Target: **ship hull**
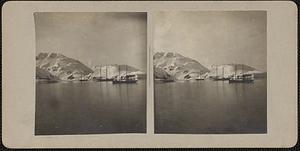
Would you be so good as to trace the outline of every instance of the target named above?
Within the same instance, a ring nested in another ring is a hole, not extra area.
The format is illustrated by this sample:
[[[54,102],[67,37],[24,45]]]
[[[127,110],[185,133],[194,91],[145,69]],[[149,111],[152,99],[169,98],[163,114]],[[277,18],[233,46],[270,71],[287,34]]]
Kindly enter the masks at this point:
[[[89,81],[87,80],[78,80],[81,81]]]
[[[212,80],[217,81],[225,81],[230,79],[228,78],[215,78]]]
[[[137,80],[133,80],[119,81],[113,80],[112,83],[115,84],[124,84],[128,83],[129,84],[133,83],[137,83]]]

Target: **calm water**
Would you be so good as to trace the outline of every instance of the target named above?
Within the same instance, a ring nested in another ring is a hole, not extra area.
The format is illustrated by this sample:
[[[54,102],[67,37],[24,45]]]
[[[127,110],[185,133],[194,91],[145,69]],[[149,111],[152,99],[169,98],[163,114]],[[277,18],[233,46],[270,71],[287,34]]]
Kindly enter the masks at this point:
[[[90,134],[113,133],[146,133],[146,82],[141,80],[136,84],[113,84],[110,82],[95,82],[91,81],[81,82],[75,82],[43,83],[36,83],[36,116],[35,131],[36,135],[44,135],[48,134],[52,135],[61,134]]]
[[[259,79],[251,84],[241,83],[229,84],[228,81],[213,81],[209,80],[201,81],[188,82],[155,83],[155,133],[196,133],[200,134],[241,133],[266,133],[267,129],[267,84],[266,79]]]

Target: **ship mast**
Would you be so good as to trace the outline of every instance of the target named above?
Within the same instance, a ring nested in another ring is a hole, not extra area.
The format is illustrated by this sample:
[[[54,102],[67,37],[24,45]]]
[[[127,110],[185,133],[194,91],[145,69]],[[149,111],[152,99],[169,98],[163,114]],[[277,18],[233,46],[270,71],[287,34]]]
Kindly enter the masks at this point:
[[[120,65],[118,65],[118,73],[120,77]]]
[[[235,78],[236,76],[236,64],[234,64],[235,74]]]
[[[244,65],[242,63],[242,74],[244,74],[244,69],[243,71]]]
[[[107,78],[107,63],[106,66],[105,70],[106,68],[106,80]]]
[[[101,65],[99,69],[100,69],[99,75],[99,78],[101,78]]]
[[[222,68],[222,78],[224,78],[224,65]]]
[[[216,79],[218,76],[218,68],[216,64]]]
[[[244,64],[242,64],[242,78],[244,81]]]

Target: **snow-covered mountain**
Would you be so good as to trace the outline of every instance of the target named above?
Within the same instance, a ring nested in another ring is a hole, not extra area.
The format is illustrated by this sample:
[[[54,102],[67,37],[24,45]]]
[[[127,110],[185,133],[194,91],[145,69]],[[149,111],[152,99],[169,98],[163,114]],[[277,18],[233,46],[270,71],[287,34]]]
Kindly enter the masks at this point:
[[[145,77],[146,74],[143,72],[131,66],[127,65],[121,65],[113,64],[113,65],[95,66],[93,68],[94,72],[92,73],[91,77],[101,77],[110,79],[114,77],[114,76],[127,74],[137,74],[139,78],[141,78]]]
[[[155,78],[162,79],[172,79],[177,80],[194,79],[201,75],[207,74],[209,71],[208,69],[195,60],[187,57],[185,57],[177,53],[169,52],[156,52],[153,57],[154,68],[154,72]]]
[[[37,76],[38,77],[44,76],[44,74],[48,74],[50,73],[53,77],[57,77],[61,80],[77,80],[93,72],[93,70],[92,70],[79,61],[65,56],[59,53],[39,53],[36,58]],[[43,71],[43,70],[49,72],[47,73]],[[42,70],[41,70],[39,69],[44,69]]]
[[[209,69],[205,67],[195,60],[184,56],[180,54],[171,52],[158,52],[153,55],[154,70],[154,74],[155,78],[160,79],[168,79],[181,80],[194,79],[198,77],[204,77],[209,78],[207,77],[222,76],[226,78],[235,75],[233,74],[238,74],[245,73],[254,74],[255,78],[262,78],[266,77],[266,72],[261,72],[254,68],[247,65],[241,64],[230,64],[214,65]]]
[[[264,72],[259,71],[256,69],[247,65],[241,64],[223,64],[221,65],[215,65],[210,68],[210,73],[207,75],[210,77],[217,76],[221,76],[227,78],[233,76],[235,74],[240,74],[245,73],[254,74],[255,77],[262,77],[266,76],[266,73]]]
[[[91,69],[79,61],[65,56],[59,53],[39,53],[36,58],[36,79],[51,80],[72,80],[87,79],[91,79],[95,77],[111,78],[117,75],[128,74],[137,74],[139,78],[145,78],[147,74],[131,66],[127,65],[116,65],[118,64],[101,66],[95,66]]]

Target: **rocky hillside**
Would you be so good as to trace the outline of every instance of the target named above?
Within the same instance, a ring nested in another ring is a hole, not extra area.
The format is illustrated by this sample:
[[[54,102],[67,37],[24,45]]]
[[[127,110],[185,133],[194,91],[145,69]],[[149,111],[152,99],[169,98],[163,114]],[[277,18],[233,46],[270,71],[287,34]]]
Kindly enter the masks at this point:
[[[158,52],[154,54],[153,58],[154,68],[154,72],[155,78],[160,79],[170,79],[179,80],[194,79],[201,75],[207,74],[209,71],[207,68],[202,65],[197,61],[187,57],[185,57],[177,53],[169,52]]]
[[[49,72],[46,70],[42,69],[38,67],[36,67],[36,79],[39,81],[55,81],[59,80],[59,78],[53,75]]]
[[[58,53],[39,53],[36,58],[37,75],[37,79],[39,77],[44,77],[44,74],[49,74],[49,72],[52,76],[57,78],[61,80],[76,80],[80,79],[80,78],[92,73],[93,71],[82,63],[80,61],[70,58]]]

